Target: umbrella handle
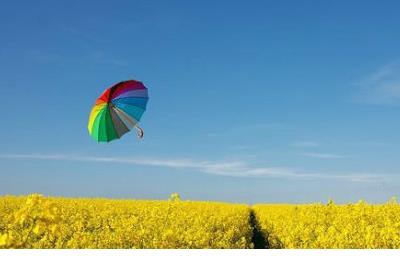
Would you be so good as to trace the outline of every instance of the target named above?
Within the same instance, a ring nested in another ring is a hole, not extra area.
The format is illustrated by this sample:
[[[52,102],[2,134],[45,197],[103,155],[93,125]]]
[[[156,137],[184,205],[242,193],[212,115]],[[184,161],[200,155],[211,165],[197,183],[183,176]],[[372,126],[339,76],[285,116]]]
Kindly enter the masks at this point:
[[[141,128],[137,125],[133,126],[137,129],[137,134],[138,138],[142,139],[144,135],[144,132],[142,128]]]

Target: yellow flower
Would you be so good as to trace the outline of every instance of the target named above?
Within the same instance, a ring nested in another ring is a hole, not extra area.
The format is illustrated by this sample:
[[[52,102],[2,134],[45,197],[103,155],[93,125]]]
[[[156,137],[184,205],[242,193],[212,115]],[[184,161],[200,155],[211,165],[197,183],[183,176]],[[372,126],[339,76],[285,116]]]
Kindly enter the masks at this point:
[[[9,237],[7,233],[3,234],[1,234],[0,237],[0,247],[4,247],[7,246]]]

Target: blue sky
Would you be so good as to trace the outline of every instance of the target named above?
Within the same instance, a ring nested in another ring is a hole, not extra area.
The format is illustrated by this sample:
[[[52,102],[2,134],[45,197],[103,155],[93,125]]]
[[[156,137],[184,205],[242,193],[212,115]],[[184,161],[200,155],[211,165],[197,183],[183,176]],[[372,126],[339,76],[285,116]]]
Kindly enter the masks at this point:
[[[394,1],[166,1],[5,1],[0,11],[0,92],[2,96],[0,146],[0,194],[25,194],[34,192],[57,196],[137,198],[165,198],[177,191],[183,199],[241,202],[304,202],[327,201],[330,197],[339,202],[356,201],[362,198],[372,202],[382,202],[400,194],[400,131],[399,124],[400,86],[400,3]],[[149,89],[150,100],[141,125],[145,131],[145,138],[139,141],[133,132],[108,144],[98,144],[89,136],[86,128],[90,109],[103,90],[116,82],[128,79],[142,80]]]

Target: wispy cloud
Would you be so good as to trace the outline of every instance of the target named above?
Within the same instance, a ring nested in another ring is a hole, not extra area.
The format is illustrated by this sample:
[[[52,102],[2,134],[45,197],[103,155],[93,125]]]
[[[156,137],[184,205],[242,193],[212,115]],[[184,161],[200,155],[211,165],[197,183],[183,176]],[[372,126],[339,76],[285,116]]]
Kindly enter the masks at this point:
[[[244,124],[237,126],[233,126],[229,128],[221,130],[208,132],[206,135],[208,137],[223,137],[233,135],[242,136],[243,133],[247,134],[256,132],[259,133],[265,132],[273,130],[282,129],[286,127],[286,125],[282,123],[255,123],[251,124]]]
[[[319,143],[312,141],[300,141],[292,143],[292,146],[302,148],[314,148],[319,147]]]
[[[396,105],[400,104],[400,62],[396,62],[385,65],[356,84],[360,88],[360,92],[361,91],[356,99],[359,102],[381,105]]]
[[[321,180],[334,181],[357,182],[379,182],[398,179],[400,174],[391,175],[381,174],[357,173],[349,173],[341,174],[321,172],[310,172],[284,167],[256,167],[244,162],[236,161],[230,162],[196,161],[188,159],[155,159],[151,158],[143,159],[124,157],[112,157],[90,156],[57,154],[53,155],[43,154],[4,154],[0,155],[0,159],[49,160],[109,163],[120,163],[147,166],[165,167],[169,168],[194,170],[200,172],[213,175],[224,176],[247,178],[264,178],[270,180],[297,180],[310,181]]]
[[[310,152],[309,152],[301,154],[304,156],[316,158],[327,159],[335,159],[344,158],[347,156],[334,154],[326,153],[322,153]]]

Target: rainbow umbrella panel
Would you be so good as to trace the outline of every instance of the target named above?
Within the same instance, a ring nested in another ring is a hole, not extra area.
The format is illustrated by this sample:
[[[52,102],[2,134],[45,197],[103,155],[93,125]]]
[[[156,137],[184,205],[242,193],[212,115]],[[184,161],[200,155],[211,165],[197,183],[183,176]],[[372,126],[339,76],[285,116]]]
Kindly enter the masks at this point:
[[[97,142],[109,142],[122,136],[134,128],[138,129],[138,135],[141,139],[143,136],[143,131],[138,125],[138,124],[145,110],[149,98],[147,89],[142,82],[134,80],[129,80],[118,83],[107,89],[103,93],[96,101],[95,105],[92,109],[89,119],[88,128],[90,134]]]

